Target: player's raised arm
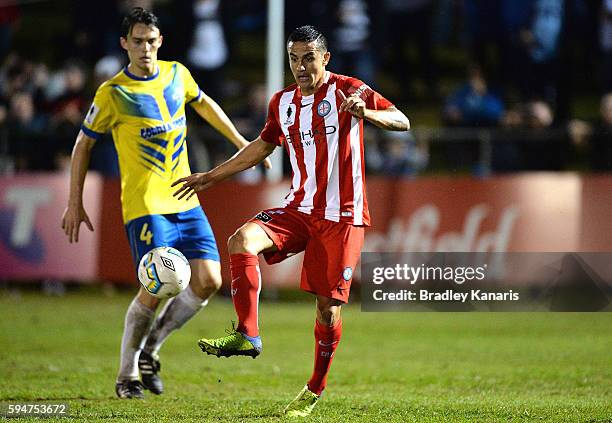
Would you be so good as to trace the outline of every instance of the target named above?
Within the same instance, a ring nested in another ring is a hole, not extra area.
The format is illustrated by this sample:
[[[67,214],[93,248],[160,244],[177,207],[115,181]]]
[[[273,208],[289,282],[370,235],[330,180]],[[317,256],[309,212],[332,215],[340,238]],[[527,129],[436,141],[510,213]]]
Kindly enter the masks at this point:
[[[397,131],[406,131],[410,129],[410,124],[408,118],[400,110],[393,106],[380,110],[368,109],[364,100],[358,94],[353,94],[347,97],[342,90],[337,90],[338,94],[342,102],[339,109],[342,112],[348,112],[358,118],[367,120],[382,129]]]
[[[241,149],[248,145],[249,143],[238,131],[230,119],[219,105],[211,98],[202,92],[198,101],[191,102],[191,105],[196,112],[239,149]],[[271,163],[269,159],[264,160],[264,166],[267,168],[271,168]],[[265,159],[265,157],[260,160],[260,161]]]
[[[259,137],[254,141],[249,143],[232,157],[220,165],[208,172],[202,173],[195,173],[187,177],[181,178],[172,183],[172,187],[181,184],[180,188],[172,195],[181,199],[185,197],[190,198],[196,193],[210,187],[223,180],[260,162],[270,154],[276,146],[275,145],[264,141]]]
[[[93,226],[83,206],[82,198],[84,183],[88,167],[91,154],[91,150],[95,142],[95,139],[86,135],[82,130],[78,135],[73,149],[71,163],[70,189],[68,205],[65,210],[62,217],[62,228],[68,237],[70,243],[74,242],[78,242],[80,226],[83,221],[91,232],[94,230]]]

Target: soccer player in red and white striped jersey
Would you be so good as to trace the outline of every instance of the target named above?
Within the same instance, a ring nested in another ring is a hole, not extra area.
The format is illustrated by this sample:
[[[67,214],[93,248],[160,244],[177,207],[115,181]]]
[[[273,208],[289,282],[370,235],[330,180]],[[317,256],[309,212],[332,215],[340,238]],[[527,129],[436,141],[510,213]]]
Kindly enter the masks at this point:
[[[275,94],[270,101],[266,124],[259,137],[227,161],[209,172],[195,174],[178,180],[173,184],[181,186],[174,194],[180,198],[188,197],[262,161],[278,146],[285,147],[293,169],[291,187],[282,207],[262,211],[241,227],[229,239],[230,264],[232,277],[231,291],[239,322],[235,332],[223,338],[200,340],[199,345],[205,352],[219,356],[244,355],[255,357],[261,352],[262,345],[258,326],[258,300],[261,284],[258,256],[261,252],[268,263],[277,263],[296,253],[305,251],[300,288],[315,295],[317,300],[315,327],[315,361],[313,374],[304,388],[285,410],[288,415],[301,416],[309,415],[325,387],[330,365],[341,336],[341,306],[348,301],[353,272],[358,261],[364,237],[364,228],[370,225],[365,182],[363,122],[368,121],[383,129],[401,131],[409,130],[409,120],[392,103],[358,79],[326,71],[331,56],[325,37],[313,26],[303,26],[292,32],[287,43],[290,67],[296,83]]]

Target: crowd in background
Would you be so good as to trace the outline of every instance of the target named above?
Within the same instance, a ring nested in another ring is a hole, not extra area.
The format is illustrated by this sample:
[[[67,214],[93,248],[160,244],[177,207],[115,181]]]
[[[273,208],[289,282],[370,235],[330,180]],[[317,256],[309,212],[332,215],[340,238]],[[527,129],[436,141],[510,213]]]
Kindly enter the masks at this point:
[[[330,71],[357,76],[395,102],[411,119],[416,129],[408,133],[384,134],[369,126],[366,164],[371,172],[405,177],[428,171],[464,171],[480,174],[536,170],[612,171],[612,0],[315,0],[299,3],[286,0],[286,31],[303,24],[315,24],[329,37],[331,56]],[[67,170],[74,140],[97,86],[123,68],[127,57],[118,44],[121,15],[137,4],[158,13],[165,38],[159,58],[184,62],[202,89],[226,109],[246,137],[254,140],[265,122],[268,100],[265,93],[265,36],[267,12],[266,0],[209,0],[82,2],[74,0],[48,1],[0,6],[0,172]],[[211,128],[190,119],[190,148],[194,169],[203,170],[225,159],[231,152]],[[108,175],[118,175],[116,156],[110,135],[97,142],[90,167]],[[54,33],[55,39],[38,39],[40,49],[27,49],[38,30],[32,15],[49,17],[64,22]],[[54,11],[53,2],[66,10]],[[37,13],[37,8],[48,10],[47,15]]]

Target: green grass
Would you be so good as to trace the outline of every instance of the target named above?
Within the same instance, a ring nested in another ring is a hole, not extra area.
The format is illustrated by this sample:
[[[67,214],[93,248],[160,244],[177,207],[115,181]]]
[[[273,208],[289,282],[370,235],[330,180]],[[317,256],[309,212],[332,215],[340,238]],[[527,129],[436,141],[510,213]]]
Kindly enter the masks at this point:
[[[612,314],[496,313],[362,313],[356,303],[344,308],[344,335],[331,371],[327,391],[309,421],[324,422],[371,421],[402,422],[612,422]],[[201,354],[194,342],[201,336],[221,336],[235,315],[230,301],[217,297],[201,314],[172,336],[162,350],[162,371],[167,391],[159,398],[149,394],[145,401],[121,401],[114,397],[114,384],[124,312],[131,298],[125,293],[107,296],[99,292],[69,291],[65,298],[47,297],[32,292],[19,294],[0,291],[0,402],[67,401],[73,419],[109,421],[282,421],[279,412],[309,378],[312,365],[314,304],[308,303],[262,303],[261,317],[264,352],[258,359],[243,358],[219,359]]]

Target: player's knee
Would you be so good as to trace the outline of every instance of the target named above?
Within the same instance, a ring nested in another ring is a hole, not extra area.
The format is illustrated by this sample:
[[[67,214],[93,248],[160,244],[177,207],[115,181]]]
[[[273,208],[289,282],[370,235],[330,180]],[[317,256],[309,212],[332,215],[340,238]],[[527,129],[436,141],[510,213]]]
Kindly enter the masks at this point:
[[[317,301],[317,320],[322,324],[329,326],[333,326],[340,320],[341,306],[341,302],[330,298],[322,300],[318,298]]]
[[[137,297],[140,303],[144,305],[146,307],[152,310],[156,310],[157,307],[160,301],[158,298],[154,297],[141,288],[138,292]]]
[[[221,275],[217,272],[211,272],[203,275],[199,278],[199,286],[203,289],[209,294],[211,294],[219,290],[222,284],[222,280]]]
[[[228,238],[228,250],[230,254],[249,253],[248,247],[249,241],[248,237],[245,231],[241,228]]]
[[[209,288],[215,292],[216,292],[221,288],[222,284],[222,279],[220,274],[212,274],[214,275],[210,275],[208,279],[206,284]]]

